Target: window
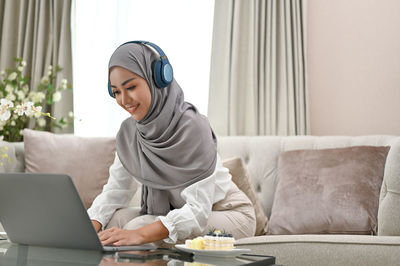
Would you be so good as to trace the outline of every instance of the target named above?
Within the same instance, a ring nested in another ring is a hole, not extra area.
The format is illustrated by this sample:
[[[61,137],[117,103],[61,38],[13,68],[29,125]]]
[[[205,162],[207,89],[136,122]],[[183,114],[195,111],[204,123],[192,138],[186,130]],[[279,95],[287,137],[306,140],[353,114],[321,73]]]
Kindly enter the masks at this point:
[[[207,114],[213,19],[214,1],[208,0],[148,0],[144,1],[134,0],[88,0],[82,1],[74,0],[72,19],[73,45],[74,104],[75,115],[82,120],[75,122],[75,134],[81,136],[115,136],[119,129],[120,123],[129,116],[108,94],[107,90],[108,60],[115,49],[124,42],[135,40],[145,40],[153,42],[160,46],[167,55],[174,70],[175,78],[182,88],[185,94],[185,100],[194,104],[202,114]]]

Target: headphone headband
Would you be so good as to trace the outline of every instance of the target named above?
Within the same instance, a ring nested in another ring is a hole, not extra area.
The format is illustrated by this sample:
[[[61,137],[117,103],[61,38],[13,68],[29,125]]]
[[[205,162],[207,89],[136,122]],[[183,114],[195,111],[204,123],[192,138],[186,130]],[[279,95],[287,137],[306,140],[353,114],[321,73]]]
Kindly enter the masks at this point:
[[[153,48],[157,51],[160,56],[160,58],[164,57],[167,58],[166,55],[161,48],[157,45],[151,42],[147,41],[143,41],[137,40],[139,41],[129,41],[122,44],[118,47],[118,48],[124,45],[131,43],[142,44],[147,45]]]

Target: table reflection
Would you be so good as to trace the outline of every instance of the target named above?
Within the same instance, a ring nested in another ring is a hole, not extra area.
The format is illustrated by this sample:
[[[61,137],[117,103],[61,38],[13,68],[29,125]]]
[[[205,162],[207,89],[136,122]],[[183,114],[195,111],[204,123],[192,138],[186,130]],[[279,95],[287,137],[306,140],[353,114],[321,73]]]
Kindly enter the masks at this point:
[[[100,266],[113,266],[117,265],[132,266],[145,266],[143,265],[150,266],[165,266],[169,265],[168,262],[162,259],[155,260],[153,261],[149,260],[145,261],[134,261],[131,259],[129,260],[125,259],[123,260],[112,257],[104,257],[101,261]]]
[[[205,256],[189,256],[175,253],[178,251],[168,250],[159,251],[163,256],[152,259],[136,259],[119,257],[117,253],[104,253],[97,251],[70,249],[53,248],[12,244],[4,241],[0,241],[0,266],[50,266],[59,266],[64,265],[72,266],[76,265],[95,266],[112,266],[116,265],[133,266],[213,266],[217,265],[220,266],[224,265],[228,266],[243,265],[252,261],[235,258],[229,258]]]
[[[55,265],[53,266],[62,265],[99,265],[99,264],[103,257],[102,253],[97,251],[66,249],[31,246],[11,244],[7,247],[1,247],[5,251],[2,256],[0,253],[0,265],[10,265],[23,266],[27,265],[32,266]]]

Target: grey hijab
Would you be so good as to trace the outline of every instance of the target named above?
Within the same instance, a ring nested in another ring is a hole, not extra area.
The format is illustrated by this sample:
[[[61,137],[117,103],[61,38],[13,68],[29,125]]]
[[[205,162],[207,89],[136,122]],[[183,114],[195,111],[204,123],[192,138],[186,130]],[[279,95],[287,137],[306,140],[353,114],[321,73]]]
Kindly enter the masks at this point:
[[[142,214],[164,215],[170,211],[171,205],[168,194],[170,190],[180,191],[190,185],[211,175],[215,170],[217,154],[216,147],[216,138],[206,117],[200,114],[193,105],[184,101],[183,91],[175,80],[168,86],[164,88],[157,88],[152,77],[151,63],[158,58],[157,54],[144,45],[132,43],[119,47],[110,58],[109,70],[114,66],[120,66],[137,74],[147,80],[151,91],[152,101],[148,114],[141,121],[135,121],[131,116],[122,123],[116,139],[117,147],[117,153],[122,164],[127,171],[143,184],[142,195]]]

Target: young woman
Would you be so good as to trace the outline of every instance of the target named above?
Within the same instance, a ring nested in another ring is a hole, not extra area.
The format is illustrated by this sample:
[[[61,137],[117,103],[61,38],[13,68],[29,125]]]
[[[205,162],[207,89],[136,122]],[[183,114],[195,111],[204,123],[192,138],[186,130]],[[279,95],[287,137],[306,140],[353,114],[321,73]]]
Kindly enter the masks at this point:
[[[200,114],[193,105],[184,101],[183,91],[173,77],[172,69],[163,51],[153,43],[136,41],[125,43],[116,49],[109,61],[109,92],[119,105],[129,113],[130,117],[123,122],[116,138],[117,150],[114,163],[110,168],[110,177],[101,194],[98,195],[88,212],[103,244],[104,245],[135,245],[163,240],[170,243],[204,234],[210,228],[222,229],[233,234],[236,239],[254,235],[256,226],[254,209],[249,199],[237,187],[232,181],[228,170],[222,166],[217,150],[217,141],[206,117]],[[139,184],[142,186],[141,209],[127,207]]]

